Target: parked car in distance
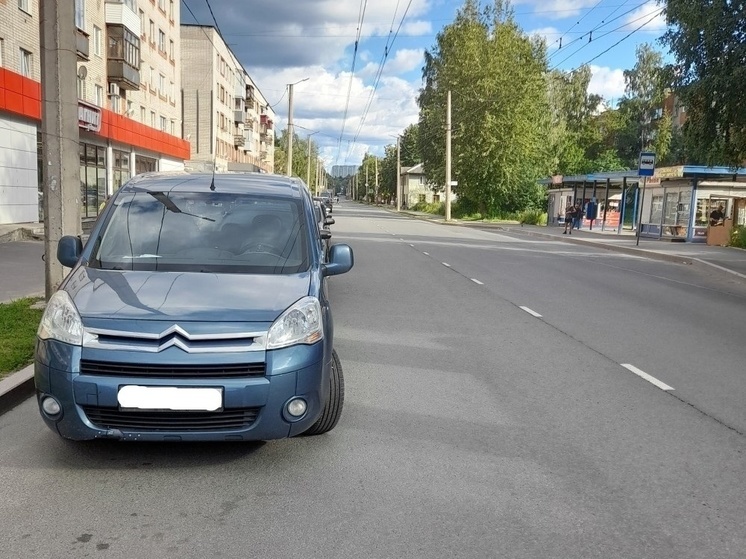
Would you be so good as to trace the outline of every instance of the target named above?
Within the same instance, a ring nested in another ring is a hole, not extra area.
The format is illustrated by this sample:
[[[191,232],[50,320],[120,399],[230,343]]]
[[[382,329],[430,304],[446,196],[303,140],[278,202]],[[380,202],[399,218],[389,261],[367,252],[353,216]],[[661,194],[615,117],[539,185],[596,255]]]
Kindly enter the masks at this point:
[[[65,236],[59,242],[57,259],[72,270],[49,301],[39,326],[35,354],[35,384],[41,417],[52,430],[68,440],[110,439],[134,441],[263,440],[329,432],[338,423],[345,397],[341,364],[334,348],[332,310],[326,294],[326,278],[349,271],[354,263],[351,247],[340,243],[331,247],[325,260],[316,211],[306,185],[298,179],[258,173],[196,174],[181,172],[143,174],[126,183],[108,202],[84,247],[79,237]]]
[[[328,212],[332,214],[333,208],[333,202],[331,194],[329,191],[322,193],[319,197],[319,198],[326,207]]]
[[[320,237],[325,257],[328,258],[329,254],[329,250],[331,245],[330,240],[332,236],[330,228],[331,225],[335,224],[335,220],[331,215],[327,213],[326,207],[322,201],[314,199],[314,206],[316,213],[317,221],[319,228]]]

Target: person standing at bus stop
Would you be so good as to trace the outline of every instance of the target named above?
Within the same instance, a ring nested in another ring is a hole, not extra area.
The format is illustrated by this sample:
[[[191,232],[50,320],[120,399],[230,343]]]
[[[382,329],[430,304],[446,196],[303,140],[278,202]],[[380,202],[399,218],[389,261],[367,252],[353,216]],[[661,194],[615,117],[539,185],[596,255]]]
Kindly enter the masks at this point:
[[[571,204],[566,207],[565,213],[565,229],[562,234],[568,234],[568,226],[569,228],[569,233],[572,234],[572,230],[574,226],[577,207]]]
[[[582,221],[584,214],[583,209],[580,202],[576,202],[575,206],[575,210],[573,224],[574,229],[580,229]]]

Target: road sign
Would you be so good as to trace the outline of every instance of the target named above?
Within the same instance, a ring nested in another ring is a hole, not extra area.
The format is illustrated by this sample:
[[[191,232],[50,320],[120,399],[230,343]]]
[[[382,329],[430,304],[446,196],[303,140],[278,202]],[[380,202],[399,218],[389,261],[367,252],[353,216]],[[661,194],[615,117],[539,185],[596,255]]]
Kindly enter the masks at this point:
[[[645,177],[650,177],[654,176],[656,159],[656,154],[653,152],[641,152],[640,155],[638,167],[638,176]]]

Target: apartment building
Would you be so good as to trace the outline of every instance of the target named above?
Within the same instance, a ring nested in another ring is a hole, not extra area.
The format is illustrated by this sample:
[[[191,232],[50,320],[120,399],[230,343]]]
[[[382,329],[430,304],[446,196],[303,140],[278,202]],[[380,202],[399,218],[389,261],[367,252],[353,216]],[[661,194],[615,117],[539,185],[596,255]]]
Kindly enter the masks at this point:
[[[71,69],[77,76],[81,203],[82,219],[95,218],[102,202],[132,176],[146,171],[180,169],[190,156],[189,144],[181,138],[179,31],[179,2],[175,0],[74,0],[77,60],[76,67]],[[12,0],[0,3],[0,224],[36,222],[39,218],[39,205],[42,192],[38,159],[40,150],[41,90],[39,0]]]
[[[214,168],[218,171],[236,170],[268,172],[274,172],[274,113],[254,82],[213,26],[191,24],[181,26],[182,91],[184,137],[190,143],[192,160],[187,164],[195,168],[208,169]]]

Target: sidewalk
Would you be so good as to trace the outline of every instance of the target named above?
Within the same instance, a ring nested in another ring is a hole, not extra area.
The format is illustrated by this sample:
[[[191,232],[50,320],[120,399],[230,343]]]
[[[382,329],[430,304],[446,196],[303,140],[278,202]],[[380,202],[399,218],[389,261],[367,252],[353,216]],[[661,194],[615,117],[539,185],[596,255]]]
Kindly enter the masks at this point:
[[[746,283],[746,250],[736,248],[709,246],[704,243],[678,242],[641,237],[638,243],[634,232],[626,230],[618,235],[616,229],[601,231],[599,226],[591,231],[587,229],[573,230],[572,235],[563,235],[564,226],[542,226],[453,220],[447,223],[443,217],[425,213],[407,210],[400,213],[448,226],[459,226],[487,230],[494,230],[605,249],[648,258],[704,267],[710,271],[722,273],[728,278]],[[396,210],[385,208],[395,214]]]

